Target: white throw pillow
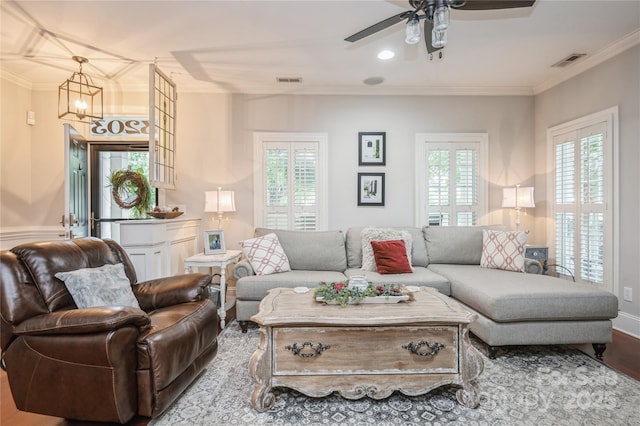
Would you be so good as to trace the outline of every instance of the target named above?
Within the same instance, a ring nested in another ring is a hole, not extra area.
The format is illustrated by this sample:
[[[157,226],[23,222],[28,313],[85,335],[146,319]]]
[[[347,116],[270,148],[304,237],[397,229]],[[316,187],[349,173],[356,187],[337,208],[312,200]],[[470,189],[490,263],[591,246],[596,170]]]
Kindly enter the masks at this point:
[[[275,233],[270,233],[261,237],[246,240],[241,243],[243,253],[248,259],[256,275],[267,275],[280,272],[286,272],[291,270],[288,259]]]
[[[487,268],[500,269],[520,272],[524,272],[524,257],[525,247],[527,240],[527,233],[522,231],[505,231],[483,230],[483,246],[480,266]]]
[[[82,308],[106,306],[125,306],[134,307],[140,309],[139,304],[131,288],[131,284],[124,270],[124,266],[121,262],[117,264],[105,264],[104,266],[95,268],[85,268],[73,271],[56,273],[55,277],[63,281],[78,308]]]
[[[361,231],[362,249],[362,269],[366,271],[377,271],[377,268],[373,250],[371,245],[371,241],[379,241],[400,240],[404,241],[407,252],[407,258],[411,266],[412,238],[410,232],[403,230],[398,230],[387,228],[366,227]]]

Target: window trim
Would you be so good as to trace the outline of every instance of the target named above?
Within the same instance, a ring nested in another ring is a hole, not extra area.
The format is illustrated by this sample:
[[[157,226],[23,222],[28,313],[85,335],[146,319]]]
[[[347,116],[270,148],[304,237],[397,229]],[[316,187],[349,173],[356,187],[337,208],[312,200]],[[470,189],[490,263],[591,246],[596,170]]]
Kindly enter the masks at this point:
[[[328,133],[288,132],[253,132],[253,160],[254,194],[253,198],[254,206],[254,227],[263,227],[263,210],[265,189],[263,176],[264,170],[262,161],[264,150],[264,143],[318,143],[318,189],[317,206],[319,214],[317,224],[318,226],[317,231],[328,230],[328,214],[329,210],[328,201]]]
[[[427,200],[425,184],[427,175],[427,170],[423,160],[425,157],[429,144],[458,143],[469,144],[474,143],[478,143],[478,212],[477,225],[484,225],[488,223],[489,214],[488,201],[488,133],[417,133],[415,136],[415,167],[414,222],[416,226],[420,227],[428,224],[428,218],[425,214]]]
[[[605,122],[607,132],[610,136],[611,147],[609,149],[606,144],[609,138],[605,138],[605,166],[610,170],[605,170],[605,194],[610,194],[605,200],[605,244],[608,243],[611,249],[605,253],[605,265],[609,264],[611,268],[605,268],[604,283],[603,288],[617,295],[619,291],[619,246],[620,242],[619,223],[619,166],[619,109],[617,105],[549,128],[547,130],[547,186],[548,201],[547,212],[547,227],[546,232],[550,253],[555,253],[555,215],[556,211],[555,192],[555,152],[554,137],[569,132],[574,131],[600,123]]]

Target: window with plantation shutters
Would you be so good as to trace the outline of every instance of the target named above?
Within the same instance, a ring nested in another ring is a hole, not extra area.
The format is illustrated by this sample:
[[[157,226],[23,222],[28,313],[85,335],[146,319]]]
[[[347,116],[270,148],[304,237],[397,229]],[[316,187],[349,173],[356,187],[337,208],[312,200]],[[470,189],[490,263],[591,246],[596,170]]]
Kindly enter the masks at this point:
[[[286,133],[254,133],[254,154],[256,159],[260,159],[254,181],[256,190],[254,191],[255,223],[256,227],[263,227],[281,229],[314,231],[326,228],[327,203],[321,203],[325,199],[326,177],[326,151],[327,139],[326,134]]]
[[[615,145],[613,129],[617,126],[617,109],[612,109],[553,128],[549,130],[550,151],[553,158],[554,171],[551,192],[553,199],[551,205],[553,219],[551,252],[555,263],[561,267],[557,272],[561,275],[573,275],[577,281],[589,283],[613,290],[614,286],[613,261],[613,191],[615,186],[613,170],[614,149]]]
[[[432,226],[467,226],[479,224],[486,214],[486,156],[487,134],[417,134],[416,139],[416,177],[417,181],[416,214],[416,225],[421,226],[425,224]]]

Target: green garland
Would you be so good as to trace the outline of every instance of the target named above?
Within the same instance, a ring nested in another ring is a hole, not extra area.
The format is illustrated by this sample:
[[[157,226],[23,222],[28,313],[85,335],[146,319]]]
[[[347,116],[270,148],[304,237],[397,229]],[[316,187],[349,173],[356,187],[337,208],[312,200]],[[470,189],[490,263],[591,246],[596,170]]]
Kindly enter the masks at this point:
[[[124,169],[114,171],[110,176],[109,180],[112,187],[112,195],[117,205],[124,209],[133,209],[135,217],[142,217],[146,212],[150,210],[152,202],[151,187],[146,177],[141,172]]]
[[[331,283],[321,282],[319,286],[314,290],[314,298],[322,297],[324,301],[337,301],[341,306],[345,306],[349,303],[357,304],[366,297],[389,296],[399,296],[403,295],[402,286],[395,284],[380,284],[375,286],[371,283],[364,289],[348,287],[348,281],[343,281]]]

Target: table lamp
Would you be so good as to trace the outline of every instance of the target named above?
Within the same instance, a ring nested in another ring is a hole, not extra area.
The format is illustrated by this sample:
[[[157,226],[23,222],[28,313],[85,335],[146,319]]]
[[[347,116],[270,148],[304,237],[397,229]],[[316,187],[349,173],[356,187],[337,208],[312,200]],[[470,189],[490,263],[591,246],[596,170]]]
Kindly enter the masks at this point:
[[[222,220],[224,212],[235,212],[236,210],[235,206],[234,191],[223,191],[221,187],[218,187],[217,191],[205,191],[205,212],[213,212],[218,214],[218,229],[222,229]]]
[[[516,185],[516,187],[503,188],[503,193],[502,208],[514,208],[516,211],[516,230],[519,230],[520,222],[520,210],[526,208],[531,208],[535,207],[534,198],[534,187],[520,187],[520,185]]]

